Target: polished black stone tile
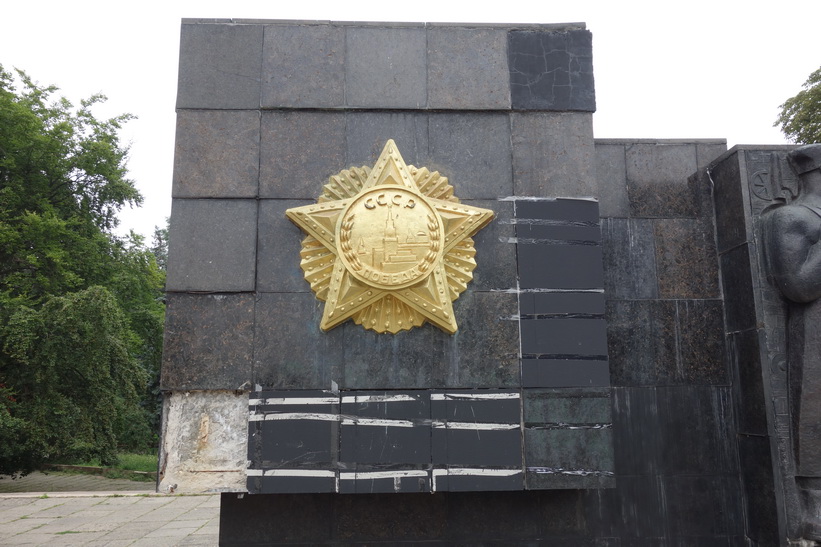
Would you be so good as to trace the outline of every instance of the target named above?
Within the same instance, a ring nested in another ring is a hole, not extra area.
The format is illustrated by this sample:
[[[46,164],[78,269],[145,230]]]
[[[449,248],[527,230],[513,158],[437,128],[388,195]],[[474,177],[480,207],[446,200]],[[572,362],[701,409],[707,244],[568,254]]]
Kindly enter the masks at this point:
[[[606,359],[598,360],[570,359],[526,359],[521,360],[522,372],[522,385],[527,388],[544,387],[554,387],[558,388],[573,387],[597,387],[610,385],[609,363]]]

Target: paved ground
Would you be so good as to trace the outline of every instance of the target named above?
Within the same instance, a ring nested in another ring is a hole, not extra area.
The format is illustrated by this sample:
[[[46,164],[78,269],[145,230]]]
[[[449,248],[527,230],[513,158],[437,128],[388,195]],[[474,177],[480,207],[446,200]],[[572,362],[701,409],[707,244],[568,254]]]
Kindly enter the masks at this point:
[[[61,473],[33,473],[27,477],[13,481],[6,477],[0,478],[0,546],[32,545],[65,546],[150,546],[218,545],[219,495],[153,495],[153,484],[88,475],[65,475]]]

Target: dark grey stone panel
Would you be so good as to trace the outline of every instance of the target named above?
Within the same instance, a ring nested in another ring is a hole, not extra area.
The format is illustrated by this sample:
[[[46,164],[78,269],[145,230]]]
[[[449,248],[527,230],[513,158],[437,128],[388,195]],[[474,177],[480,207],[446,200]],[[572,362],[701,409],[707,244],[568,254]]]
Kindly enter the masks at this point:
[[[491,389],[483,389],[479,390],[458,390],[438,391],[431,402],[431,419],[442,421],[469,422],[486,422],[519,424],[521,414],[521,399],[518,391]],[[504,398],[492,399],[481,397],[498,396]]]
[[[423,25],[408,28],[390,27],[347,27],[346,32],[346,71],[345,84],[347,105],[353,107],[382,108],[424,108],[427,102],[427,78],[426,31]]]
[[[165,390],[210,389],[222,390],[229,389],[243,390],[250,387],[253,348],[254,300],[251,294],[209,295],[195,295],[170,293],[166,295],[167,301],[161,388]]]
[[[750,435],[767,435],[766,408],[763,380],[762,368],[760,349],[759,330],[751,329],[745,331],[730,333],[727,337],[729,363],[734,376],[733,384],[735,388],[734,399],[739,433]]]
[[[614,469],[612,432],[611,428],[595,427],[587,428],[582,427],[573,429],[565,428],[551,428],[545,429],[525,428],[525,463],[528,469],[527,486],[531,490],[554,473],[541,474],[530,469],[535,467],[555,470],[560,469],[564,471],[558,474],[601,472],[613,473]],[[530,481],[538,477],[542,479],[534,484]]]
[[[592,60],[592,34],[586,30],[572,30],[561,32],[513,30],[508,33],[508,50],[512,107],[516,109],[532,109],[561,111],[572,110],[593,112],[596,108]]]
[[[475,200],[461,200],[466,205],[493,210],[495,216],[491,223],[483,228],[473,237],[476,254],[475,258],[477,265],[473,272],[473,280],[468,286],[468,290],[475,291],[484,291],[496,289],[506,289],[516,286],[516,246],[511,242],[515,234],[513,222],[513,202]]]
[[[546,199],[532,200],[522,199],[515,201],[516,219],[531,219],[557,221],[567,221],[567,225],[574,223],[583,223],[589,226],[599,224],[599,211],[597,201],[587,199],[559,198],[555,199],[551,198]]]
[[[679,374],[684,383],[699,385],[709,384],[716,385],[725,385],[729,384],[725,350],[725,340],[723,334],[723,303],[719,300],[680,300],[676,302],[677,310],[677,326]]]
[[[605,276],[604,276],[606,295],[612,299],[627,299],[658,298],[658,282],[656,270],[656,253],[653,221],[644,219],[604,218],[601,228],[603,241],[602,245]]]
[[[260,490],[256,494],[295,494],[308,492],[315,493],[327,493],[334,492],[336,480],[334,477],[301,477],[279,476],[265,476],[260,478]]]
[[[628,218],[630,209],[627,188],[626,175],[625,144],[600,144],[596,143],[595,147],[596,177],[598,182],[599,198],[602,217]]]
[[[755,301],[754,303],[751,267],[748,246],[744,244],[725,253],[720,258],[722,277],[722,284],[725,306],[726,330],[730,332],[745,330],[755,327],[756,323]]]
[[[428,325],[391,336],[376,334],[350,322],[329,332],[343,336],[334,343],[336,348],[344,348],[345,375],[339,386],[351,389],[392,389],[445,387],[502,387],[519,385],[518,348],[518,325],[512,318],[516,313],[516,294],[475,292],[467,291],[455,302],[456,314],[460,329],[456,335],[451,336],[434,327]]]
[[[444,535],[447,525],[447,499],[438,496],[411,494],[365,494],[353,496],[335,496],[332,513],[326,513],[323,520],[316,521],[316,525],[330,527],[333,538],[339,543],[348,544],[355,542],[415,542],[434,539]]]
[[[583,534],[585,524],[582,508],[582,491],[562,491],[558,492],[501,492],[489,494],[461,493],[447,494],[447,515],[448,537],[452,543],[472,543],[488,545],[502,545],[514,538],[534,542],[548,538],[556,538],[556,542],[564,545]]]
[[[468,114],[434,113],[429,116],[429,165],[425,165],[432,171],[437,170],[454,186],[456,195],[461,199],[493,199],[513,195],[513,180],[511,160],[510,120],[508,114],[494,113],[472,113]]]
[[[360,475],[354,480],[343,480],[340,485],[340,493],[374,494],[377,493],[429,493],[431,490],[431,483],[429,477],[419,477],[413,476],[382,478],[367,478],[367,475]],[[347,485],[349,482],[354,484]],[[354,490],[349,491],[350,487]]]
[[[343,333],[339,328],[323,334],[319,328],[324,303],[317,300],[312,293],[265,293],[257,295],[254,349],[254,383],[267,388],[298,389],[329,389],[333,380],[342,386],[343,380]]]
[[[259,113],[255,111],[192,111],[180,110],[177,115],[173,185],[173,197],[214,197],[253,198],[257,196],[259,160]]]
[[[265,27],[262,64],[262,107],[336,107],[344,105],[345,28],[328,25],[270,25]]]
[[[523,391],[524,407],[523,417],[526,425],[554,423],[575,424],[609,424],[612,420],[610,390],[604,389],[527,389]]]
[[[694,181],[687,178],[697,170],[696,145],[691,144],[636,143],[628,146],[626,151],[627,184],[630,203],[630,213],[632,217],[657,218],[695,217],[700,215],[699,201]]]
[[[434,463],[471,467],[479,466],[486,467],[522,467],[522,432],[520,428],[505,430],[485,430],[457,429],[449,428],[434,428],[432,440],[434,447]],[[449,473],[447,491],[460,491],[468,489],[463,487],[453,487],[459,479]],[[487,477],[464,477],[468,482],[481,481]],[[502,479],[501,484],[508,484],[509,477],[496,477]],[[519,477],[519,485],[515,489],[521,489],[521,477]],[[493,490],[500,489],[496,485]],[[442,489],[440,484],[436,489]],[[468,488],[474,490],[479,488]]]
[[[303,543],[419,542],[423,541],[442,544],[469,543],[480,545],[505,545],[512,540],[529,544],[542,541],[575,547],[593,545],[618,547],[619,543],[607,538],[603,541],[593,540],[585,534],[586,523],[584,503],[585,493],[579,489],[547,492],[482,492],[440,493],[423,496],[412,494],[364,494],[353,496],[313,494],[239,496],[235,494],[223,494],[221,500],[220,543],[224,545],[240,545],[270,543],[272,537],[282,542]]]
[[[466,291],[454,303],[454,310],[459,326],[457,333],[451,336],[430,325],[402,332],[394,336],[380,335],[349,322],[340,328],[344,333],[345,372],[342,386],[351,389],[394,389],[444,387],[506,387],[519,386],[518,350],[519,346],[518,323],[512,319],[516,314],[516,295],[511,293]]]
[[[585,197],[598,195],[595,166],[591,115],[584,113],[513,113],[511,117],[514,193],[519,196],[563,197]]]
[[[597,387],[610,385],[609,365],[606,359],[593,360],[575,359],[534,359],[524,358],[521,362],[523,387]]]
[[[718,266],[712,225],[706,221],[686,219],[666,219],[654,221],[654,229],[656,256],[656,270],[658,278],[659,294],[661,298],[720,298],[718,275]]]
[[[519,294],[520,310],[521,315],[566,314],[580,314],[599,315],[605,313],[605,295],[601,293],[555,293],[525,292]]]
[[[507,32],[502,28],[431,27],[427,34],[428,90],[428,107],[435,109],[509,109],[511,104],[507,52]]]
[[[254,291],[256,271],[257,203],[253,200],[189,200],[175,199],[172,204],[172,209],[169,238],[177,242],[170,245],[166,289],[170,291]]]
[[[744,497],[746,504],[748,528],[747,533],[750,539],[761,545],[776,545],[780,543],[777,505],[770,444],[773,440],[768,436],[739,435],[738,451],[743,479]]]
[[[272,538],[280,538],[284,541],[315,543],[329,540],[331,536],[331,525],[327,517],[333,510],[334,498],[329,495],[306,494],[300,495],[245,495],[233,493],[223,493],[221,497],[220,510],[220,544],[246,545],[256,543],[270,542]]]
[[[619,474],[616,479],[616,488],[611,490],[599,490],[600,495],[605,498],[604,509],[609,512],[610,534],[623,537],[626,545],[640,547],[663,546],[667,541],[666,526],[666,515],[667,509],[664,497],[662,478],[657,476],[633,476],[623,474],[622,469],[618,466]]]
[[[311,291],[309,282],[305,280],[303,271],[300,266],[300,259],[301,242],[306,235],[286,217],[285,211],[290,208],[307,205],[314,202],[306,200],[260,200],[257,251],[257,290],[261,292],[307,292]]]
[[[263,39],[263,27],[258,25],[192,24],[183,24],[181,31],[179,73],[176,108],[234,109],[258,109],[260,104],[261,58]]]
[[[606,356],[607,352],[606,331],[606,324],[603,319],[585,318],[550,318],[548,319],[534,319],[522,320],[520,324],[521,334],[521,350],[523,354],[573,355],[588,356]]]
[[[448,492],[485,492],[500,491],[521,490],[523,481],[521,472],[513,475],[498,476],[476,475],[466,475],[449,473],[446,477],[439,477],[437,480],[437,489],[442,485],[447,485]]]
[[[602,251],[600,246],[574,245],[517,244],[519,275],[519,285],[521,289],[541,288],[570,289],[590,289],[601,288],[604,283],[602,267]]]
[[[346,115],[347,158],[345,168],[352,166],[358,167],[365,166],[372,167],[378,158],[388,139],[393,139],[406,163],[420,168],[429,167],[428,146],[428,114],[417,112],[369,112],[348,111]],[[449,173],[443,173],[446,177]]]
[[[306,464],[328,466],[337,459],[337,446],[331,442],[337,439],[338,423],[334,421],[297,419],[289,420],[282,419],[257,422],[260,434],[263,438],[260,466],[271,467],[298,467]],[[292,492],[302,492],[311,491],[312,487],[307,485],[303,490],[292,489],[286,490]],[[311,477],[302,477],[310,482]],[[317,412],[312,406],[311,411]]]
[[[696,142],[697,151],[698,167],[700,169],[708,166],[713,161],[727,151],[727,146],[726,142],[717,143],[715,142]]]
[[[615,477],[612,472],[584,472],[580,473],[559,471],[546,468],[541,468],[536,471],[527,470],[525,480],[527,489],[532,490],[538,489],[542,490],[589,489],[603,489],[612,488],[615,484]]]
[[[344,396],[352,392],[343,392],[342,413],[345,418],[341,426],[340,447],[340,459],[353,468],[358,468],[362,464],[422,464],[431,462],[431,426],[425,421],[430,419],[430,391],[401,391],[379,392],[357,391],[353,402],[346,402],[352,395]],[[413,401],[385,400],[396,395]],[[375,425],[367,419],[377,419],[386,425]],[[414,427],[405,427],[408,422],[414,423]],[[397,421],[395,426],[387,425],[391,421]]]
[[[654,385],[668,383],[676,370],[676,303],[671,301],[635,300],[633,301],[609,301],[607,305],[608,347],[612,383],[617,386]]]
[[[590,226],[566,225],[544,225],[521,222],[516,225],[516,231],[518,239],[535,240],[541,243],[549,243],[558,242],[569,244],[592,245],[601,244],[601,231],[598,224]]]
[[[696,545],[727,545],[727,535],[742,535],[744,531],[744,522],[741,512],[740,485],[737,477],[703,476],[667,476],[662,479],[665,500],[668,508],[666,522],[669,535],[679,539],[679,544],[683,544],[689,538]]]
[[[453,337],[455,347],[450,356],[451,361],[446,381],[448,387],[490,388],[518,387],[520,383],[519,361],[518,357],[519,343],[518,322],[513,319],[517,313],[517,299],[515,294],[499,292],[476,292],[466,291],[454,304],[455,313],[459,324],[459,330]]]
[[[663,402],[658,402],[657,387],[615,387],[613,391],[613,431],[616,433],[613,438],[613,447],[615,459],[615,467],[620,477],[635,475],[653,476],[658,474],[663,443],[660,435],[647,435],[648,431],[659,432],[661,425],[659,414]]]
[[[742,194],[739,156],[735,154],[713,167],[711,174],[715,184],[714,191],[714,206],[715,210],[717,247],[719,252],[724,252],[739,245],[747,240],[747,224]]]
[[[445,387],[453,351],[451,336],[429,324],[393,335],[379,334],[348,321],[330,332],[342,334],[336,350],[344,353],[344,375],[339,385],[347,389],[400,389]],[[461,317],[457,315],[457,320],[461,322]]]
[[[682,386],[657,388],[660,424],[661,450],[660,456],[661,472],[668,474],[689,474],[693,475],[728,474],[738,473],[734,446],[726,440],[735,438],[735,429],[729,388],[713,386]]]
[[[345,128],[345,115],[337,112],[288,112],[277,111],[262,113],[261,130],[260,198],[316,199],[322,192],[322,186],[328,182],[328,178],[349,167],[346,163]]]

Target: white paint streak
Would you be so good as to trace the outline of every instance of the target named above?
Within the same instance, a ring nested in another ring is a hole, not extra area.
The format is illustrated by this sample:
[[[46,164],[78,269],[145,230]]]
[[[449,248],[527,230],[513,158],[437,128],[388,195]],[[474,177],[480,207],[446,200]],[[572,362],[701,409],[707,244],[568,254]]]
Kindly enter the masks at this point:
[[[250,421],[261,421],[284,420],[308,420],[331,421],[338,421],[340,415],[323,413],[268,413],[266,414],[254,414],[248,417]]]
[[[431,400],[484,400],[507,399],[520,399],[520,394],[516,392],[511,393],[482,393],[478,394],[460,393],[453,393],[431,394]]]
[[[314,470],[292,469],[272,469],[270,470],[264,470],[263,476],[268,477],[309,477],[332,478],[336,477],[336,472],[331,470]],[[248,470],[250,476],[250,471],[258,471],[256,470]]]
[[[397,420],[383,419],[367,418],[353,417],[347,416],[342,418],[342,425],[349,425],[375,426],[384,427],[413,427],[417,424],[413,422],[405,420]]]
[[[520,429],[520,424],[514,424],[506,423],[502,424],[498,423],[462,422],[453,422],[431,421],[432,428],[445,429],[474,430],[509,430]]]
[[[395,402],[416,402],[417,399],[408,395],[401,394],[399,395],[368,395],[346,396],[342,396],[342,403],[364,403]]]
[[[339,476],[341,480],[374,479],[392,479],[408,477],[428,477],[428,471],[422,470],[403,470],[399,471],[367,471],[345,472],[340,472]]]
[[[256,399],[249,400],[249,405],[316,405],[339,404],[339,399],[336,397],[277,397],[279,398]]]
[[[505,469],[483,468],[449,468],[447,469],[437,469],[433,471],[435,477],[437,475],[468,476],[514,476],[522,473],[521,469]]]

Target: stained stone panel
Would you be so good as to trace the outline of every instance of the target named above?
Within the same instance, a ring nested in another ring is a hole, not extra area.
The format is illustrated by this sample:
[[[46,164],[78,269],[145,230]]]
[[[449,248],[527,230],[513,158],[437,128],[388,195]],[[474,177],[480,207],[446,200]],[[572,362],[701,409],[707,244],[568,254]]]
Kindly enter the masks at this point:
[[[353,107],[382,108],[424,108],[427,102],[426,31],[423,25],[408,24],[403,28],[398,26],[387,28],[374,26],[366,27],[347,27],[346,32],[346,68],[345,86],[346,105]]]
[[[510,122],[507,114],[462,114],[430,114],[429,121],[430,149],[429,158],[431,171],[436,170],[448,177],[449,182],[455,187],[457,196],[461,199],[493,199],[510,196],[513,190],[510,143]]]
[[[510,92],[508,62],[506,51],[507,33],[504,29],[496,28],[468,29],[470,28],[433,25],[428,30],[427,58],[428,62],[428,107],[435,109],[508,109],[510,105]]]
[[[259,111],[240,111],[180,110],[177,115],[177,123],[173,181],[173,196],[185,198],[208,197],[255,198],[257,194],[259,161]]]
[[[686,219],[655,220],[654,227],[656,258],[656,268],[660,298],[718,298],[720,294],[718,286],[718,270],[716,260],[716,252],[712,227],[707,221]]]
[[[333,381],[343,385],[343,331],[337,328],[324,334],[318,329],[324,305],[311,293],[275,293],[257,294],[254,348],[254,365],[253,374],[254,384],[267,388],[288,389],[330,389]],[[311,344],[298,342],[311,339]]]
[[[614,386],[633,386],[662,384],[671,382],[670,376],[676,369],[676,303],[671,301],[637,300],[613,301],[607,303],[608,349],[611,366],[611,376]]]
[[[756,317],[748,246],[744,244],[729,251],[720,256],[720,260],[722,276],[722,285],[725,303],[726,330],[730,332],[744,330],[754,327],[756,323]]]
[[[388,139],[393,139],[406,163],[421,168],[429,165],[428,152],[428,114],[417,112],[363,112],[355,111],[346,113],[346,155],[345,168],[351,167],[372,166],[378,158]]]
[[[329,177],[349,167],[346,163],[345,130],[345,114],[332,112],[311,112],[267,111],[262,113],[260,153],[260,198],[315,199],[322,193],[322,185],[326,184]]]
[[[635,299],[658,298],[658,278],[656,270],[656,253],[653,220],[645,219],[603,218],[601,228],[603,243],[602,247],[605,276],[605,290],[610,299]]]
[[[179,75],[176,108],[181,109],[185,108],[228,109],[258,109],[260,104],[261,58],[263,39],[263,26],[249,24],[237,25],[196,23],[182,25],[180,47]]]
[[[631,216],[645,218],[670,218],[695,217],[700,214],[699,200],[694,182],[687,178],[697,170],[696,146],[692,144],[636,143],[626,147],[627,182]]]
[[[598,195],[595,169],[591,114],[583,113],[549,113],[515,113],[511,115],[514,192],[519,196],[568,197],[582,197]]]
[[[596,177],[598,182],[601,217],[606,218],[627,218],[629,214],[629,201],[627,193],[625,148],[625,144],[607,144],[597,141],[595,145]]]
[[[233,199],[189,200],[175,199],[172,208],[169,239],[175,241],[169,247],[169,264],[166,289],[170,291],[221,291],[225,292],[254,290],[255,280],[257,221],[257,201]]]
[[[311,292],[310,283],[305,280],[303,271],[300,265],[301,242],[306,235],[285,216],[286,209],[312,204],[315,200],[259,200],[259,211],[257,253],[257,290],[261,292]]]
[[[161,386],[163,390],[213,389],[222,390],[244,390],[250,388],[254,335],[254,298],[251,294],[206,295],[178,294],[170,293],[166,296],[167,304]]]
[[[321,25],[266,25],[265,30],[262,63],[262,107],[336,107],[344,105],[345,53],[345,28],[325,24]]]
[[[503,289],[508,289],[516,285],[516,271],[510,265],[515,263],[516,255],[516,249],[512,239],[515,235],[512,219],[513,215],[513,203],[508,201],[470,200],[460,200],[467,205],[492,210],[495,215],[494,220],[473,237],[476,254],[475,259],[478,265],[473,271],[473,279],[469,285],[469,290],[484,291]]]

